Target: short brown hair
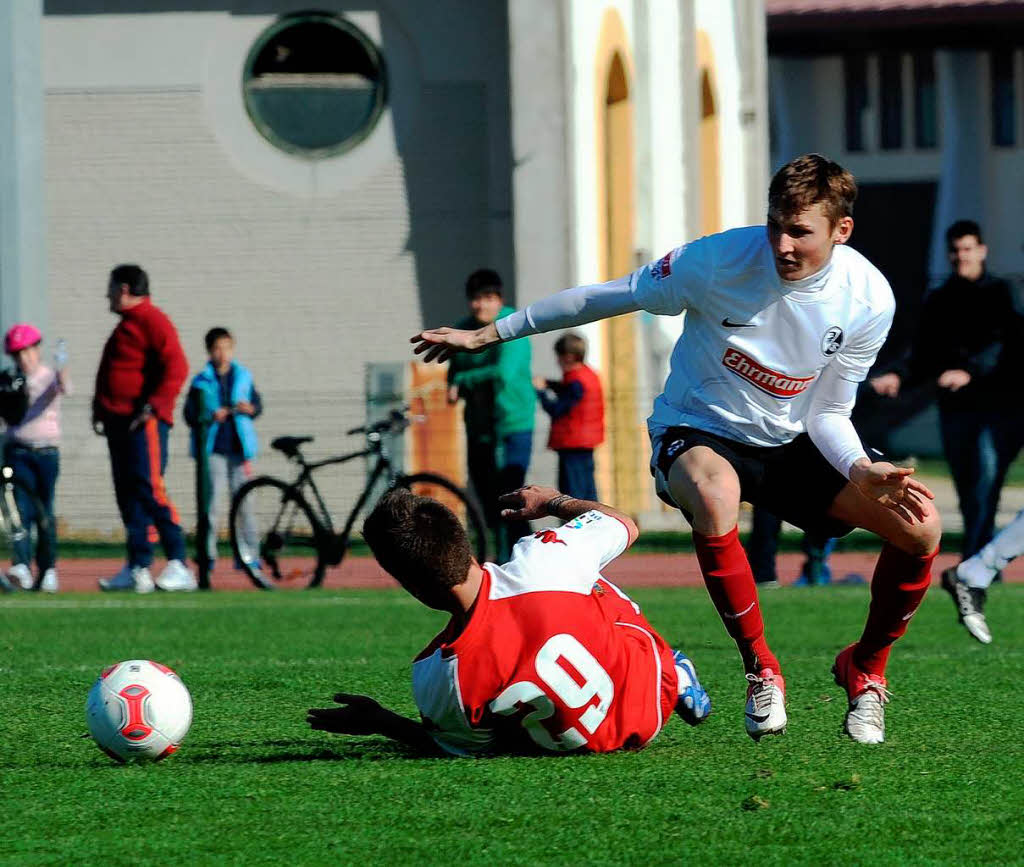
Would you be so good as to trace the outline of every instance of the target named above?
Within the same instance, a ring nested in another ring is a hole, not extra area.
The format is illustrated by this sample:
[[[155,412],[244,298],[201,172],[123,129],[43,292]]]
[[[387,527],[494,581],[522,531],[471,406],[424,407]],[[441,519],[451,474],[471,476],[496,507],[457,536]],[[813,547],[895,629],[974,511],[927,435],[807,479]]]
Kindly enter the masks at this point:
[[[456,586],[466,580],[472,557],[468,537],[459,520],[452,511],[436,500],[415,495],[405,488],[397,487],[383,495],[364,523],[362,530],[365,539],[381,566],[415,596],[421,599],[437,599],[439,591]]]
[[[561,336],[554,345],[554,349],[557,355],[570,355],[575,356],[581,362],[585,359],[586,351],[586,343],[584,338],[574,333],[569,333]]]
[[[818,202],[822,202],[824,213],[833,228],[842,217],[852,217],[854,203],[857,196],[857,186],[852,174],[837,163],[819,154],[807,154],[794,159],[779,169],[772,179],[769,189],[769,211],[788,216],[793,216]]]

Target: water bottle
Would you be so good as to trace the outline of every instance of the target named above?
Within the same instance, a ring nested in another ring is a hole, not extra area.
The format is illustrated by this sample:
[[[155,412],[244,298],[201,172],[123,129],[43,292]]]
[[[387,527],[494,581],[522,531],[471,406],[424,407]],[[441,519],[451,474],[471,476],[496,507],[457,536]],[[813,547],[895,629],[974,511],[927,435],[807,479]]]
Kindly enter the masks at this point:
[[[55,367],[57,371],[62,370],[67,363],[68,359],[67,345],[65,339],[61,338],[56,343],[53,358]]]

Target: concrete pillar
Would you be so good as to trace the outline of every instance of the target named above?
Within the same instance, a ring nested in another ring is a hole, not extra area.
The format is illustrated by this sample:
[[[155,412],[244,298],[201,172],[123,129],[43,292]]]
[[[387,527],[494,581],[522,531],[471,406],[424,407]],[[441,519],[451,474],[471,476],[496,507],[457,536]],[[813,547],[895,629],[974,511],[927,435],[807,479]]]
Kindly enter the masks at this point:
[[[42,70],[42,0],[7,0],[0,4],[0,328],[5,329],[15,321],[30,320],[46,332],[48,316],[43,164],[45,140]]]
[[[745,218],[748,226],[764,221],[767,205],[767,189],[769,181],[768,90],[767,75],[767,51],[765,13],[763,0],[734,0],[734,11],[737,33],[737,54],[739,58],[740,88],[740,121],[743,143],[745,183]]]
[[[944,234],[947,227],[957,219],[974,219],[981,222],[985,213],[983,172],[986,158],[989,129],[984,103],[978,95],[986,93],[982,55],[979,51],[939,51],[936,55],[936,68],[941,110],[942,162],[934,219],[930,259],[930,271],[933,284],[949,273]]]

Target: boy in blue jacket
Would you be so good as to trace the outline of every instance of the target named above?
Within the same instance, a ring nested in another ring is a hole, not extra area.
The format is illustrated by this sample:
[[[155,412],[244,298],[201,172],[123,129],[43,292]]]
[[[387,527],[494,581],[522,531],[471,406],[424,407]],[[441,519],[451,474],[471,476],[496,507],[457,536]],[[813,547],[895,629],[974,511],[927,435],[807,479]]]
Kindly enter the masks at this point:
[[[262,412],[262,401],[248,369],[234,360],[235,344],[233,336],[225,327],[213,327],[204,338],[210,362],[192,380],[184,410],[184,418],[192,430],[191,451],[194,458],[201,446],[207,452],[212,494],[209,503],[209,535],[207,541],[207,556],[211,573],[217,556],[217,514],[227,491],[232,496],[252,475],[251,462],[257,454],[257,439],[253,422]],[[204,443],[197,443],[197,426],[204,409],[211,419]],[[252,537],[251,519],[243,514],[244,530]],[[247,564],[258,568],[258,564]]]

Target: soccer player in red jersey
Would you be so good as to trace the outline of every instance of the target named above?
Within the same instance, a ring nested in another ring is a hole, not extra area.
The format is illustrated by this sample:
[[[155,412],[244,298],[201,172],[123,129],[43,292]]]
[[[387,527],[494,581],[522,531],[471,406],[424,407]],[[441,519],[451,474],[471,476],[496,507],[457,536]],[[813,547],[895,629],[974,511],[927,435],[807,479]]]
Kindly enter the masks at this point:
[[[315,729],[348,734],[380,734],[426,750],[461,755],[523,750],[604,752],[645,746],[658,734],[673,710],[693,726],[709,715],[711,704],[691,662],[681,651],[673,651],[647,621],[636,604],[599,572],[633,543],[639,533],[631,518],[601,503],[575,499],[550,488],[528,486],[503,497],[503,518],[524,521],[553,515],[567,523],[520,538],[506,564],[479,564],[471,557],[469,541],[457,517],[441,503],[398,488],[384,495],[364,524],[363,534],[381,565],[413,596],[428,607],[452,613],[450,622],[413,662],[413,689],[422,723],[393,713],[366,696],[339,694],[334,697],[343,707],[309,710],[308,723]]]
[[[776,173],[769,188],[768,224],[735,229],[687,243],[630,275],[606,283],[567,289],[475,332],[439,327],[412,337],[425,361],[442,361],[459,351],[478,351],[494,343],[641,310],[667,315],[686,313],[683,331],[673,351],[670,374],[648,421],[652,444],[652,470],[659,496],[680,509],[692,525],[695,548],[709,594],[742,657],[748,681],[744,728],[754,740],[786,730],[785,682],[779,662],[767,644],[754,579],[736,530],[740,501],[755,504],[806,530],[831,538],[861,526],[885,540],[871,586],[871,604],[862,636],[837,655],[832,671],[849,700],[844,728],[856,742],[878,743],[884,740],[884,706],[889,697],[885,675],[890,646],[903,634],[927,589],[942,526],[929,489],[912,477],[913,470],[869,458],[850,421],[858,383],[864,380],[891,326],[895,302],[886,278],[859,253],[845,245],[852,233],[856,185],[850,172],[819,154],[794,159]]]

